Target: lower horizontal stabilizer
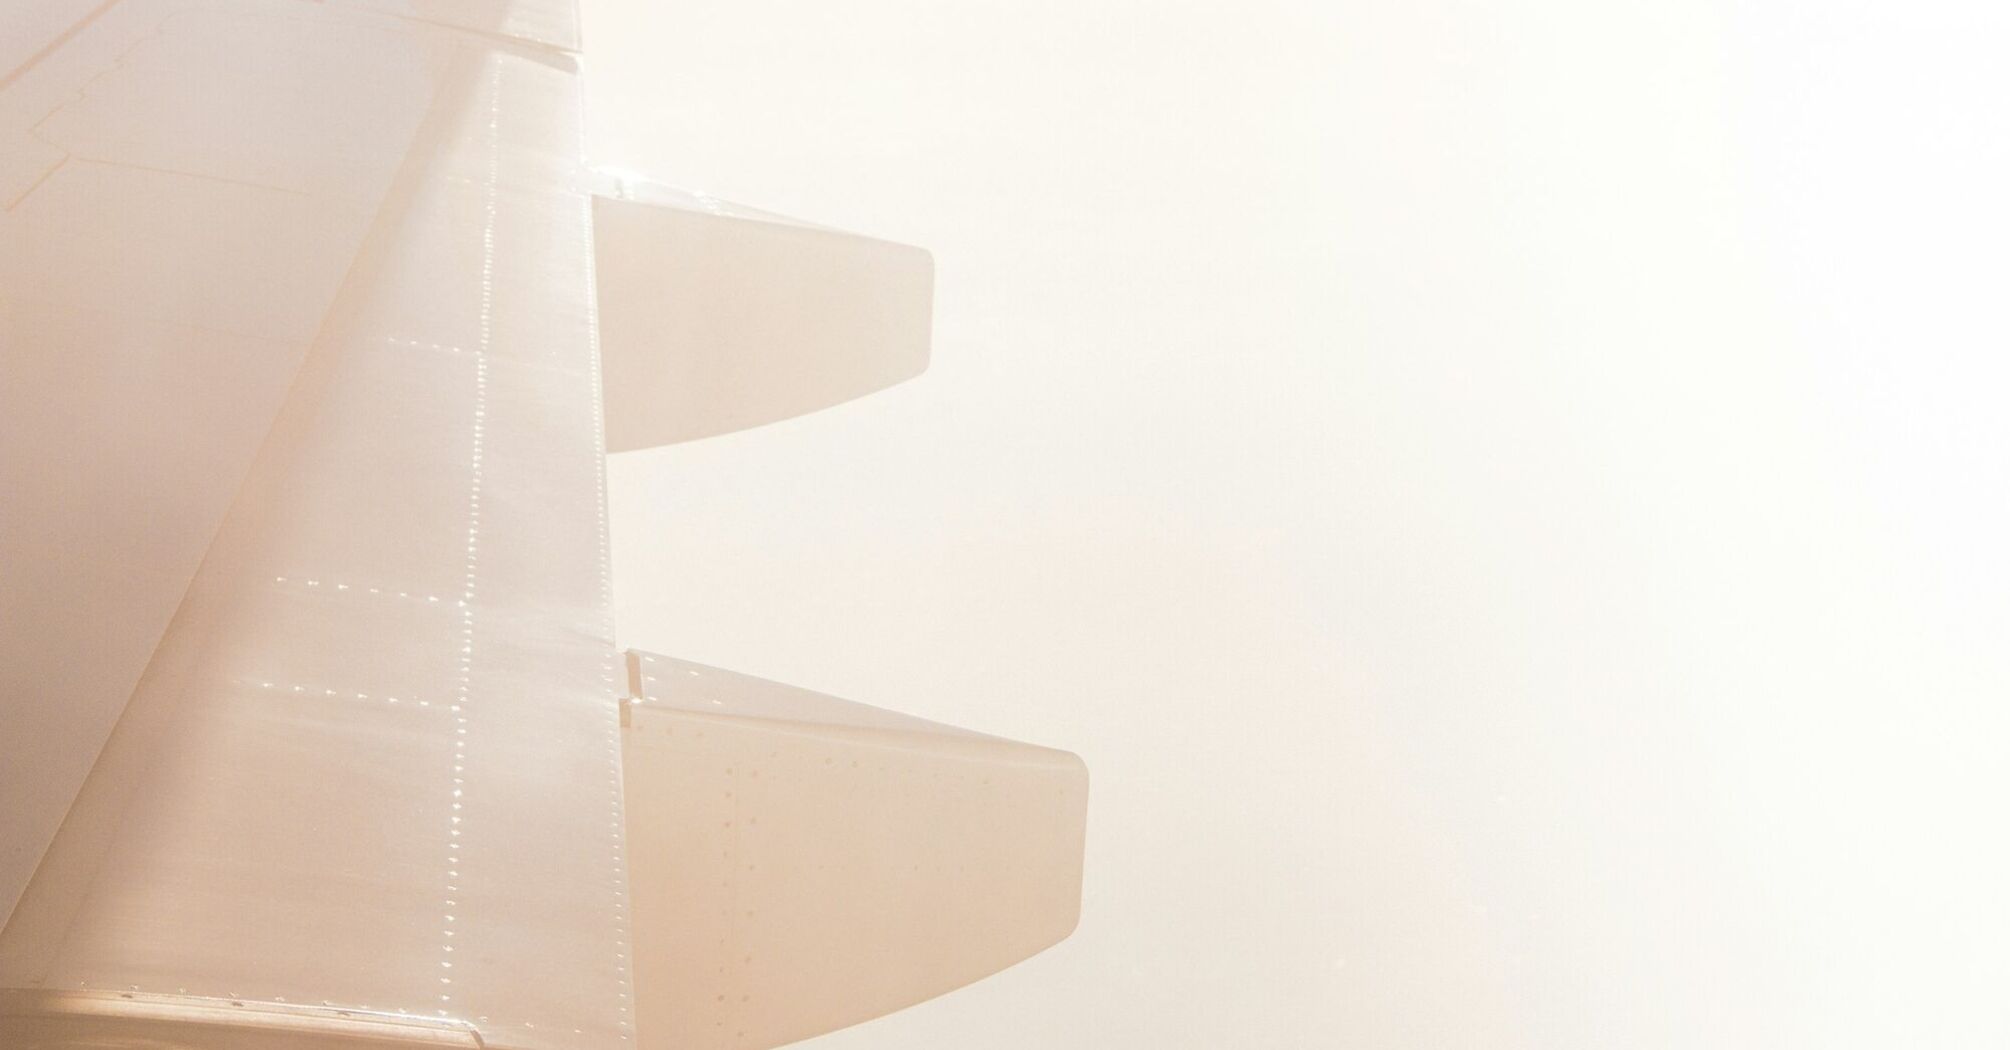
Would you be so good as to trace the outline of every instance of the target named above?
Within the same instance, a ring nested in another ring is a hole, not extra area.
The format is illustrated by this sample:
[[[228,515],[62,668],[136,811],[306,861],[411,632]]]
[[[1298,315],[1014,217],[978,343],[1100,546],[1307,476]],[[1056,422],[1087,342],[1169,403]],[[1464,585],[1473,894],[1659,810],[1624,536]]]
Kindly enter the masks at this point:
[[[977,734],[671,658],[631,653],[633,678],[623,748],[638,1034],[644,1050],[773,1047],[888,1013],[994,973],[1067,937],[1079,918],[1087,771],[1073,754]]]

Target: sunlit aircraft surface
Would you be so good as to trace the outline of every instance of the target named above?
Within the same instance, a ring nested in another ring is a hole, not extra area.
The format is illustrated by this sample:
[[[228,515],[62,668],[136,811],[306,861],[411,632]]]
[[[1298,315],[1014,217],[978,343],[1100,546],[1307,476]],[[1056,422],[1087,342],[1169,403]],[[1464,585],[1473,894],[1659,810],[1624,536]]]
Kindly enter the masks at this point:
[[[0,1046],[15,1048],[769,1047],[866,1019],[975,980],[1066,937],[1078,913],[1087,774],[1073,755],[959,730],[617,645],[610,605],[605,455],[691,439],[808,412],[917,375],[927,364],[932,267],[928,255],[588,169],[581,138],[577,16],[572,0],[10,0],[0,18],[0,908]]]

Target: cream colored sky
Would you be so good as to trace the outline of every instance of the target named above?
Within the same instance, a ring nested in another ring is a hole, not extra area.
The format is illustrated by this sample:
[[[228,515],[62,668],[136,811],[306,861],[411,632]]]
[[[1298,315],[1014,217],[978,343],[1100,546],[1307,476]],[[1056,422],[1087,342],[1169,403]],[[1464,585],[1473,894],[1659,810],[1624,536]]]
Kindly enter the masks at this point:
[[[2008,1041],[2004,842],[2006,627],[2005,211],[2004,15],[1983,5],[1608,4],[811,3],[585,0],[597,159],[745,203],[932,248],[939,268],[934,368],[917,383],[763,431],[616,458],[612,500],[623,642],[1083,754],[1094,776],[1084,921],[1072,940],[988,982],[814,1044],[823,1047],[1961,1047]]]

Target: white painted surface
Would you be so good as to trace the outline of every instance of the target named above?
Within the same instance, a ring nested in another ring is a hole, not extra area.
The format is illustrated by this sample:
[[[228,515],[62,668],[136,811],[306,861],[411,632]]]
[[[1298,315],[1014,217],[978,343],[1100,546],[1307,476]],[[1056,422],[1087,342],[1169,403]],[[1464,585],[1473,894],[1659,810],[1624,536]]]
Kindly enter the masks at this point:
[[[720,669],[644,653],[633,667],[637,699],[626,708],[622,743],[634,942],[637,1045],[644,1050],[723,1050],[778,1046],[900,1009],[993,974],[1066,938],[1079,918],[1088,773],[1073,754],[974,733]]]
[[[644,449],[735,431],[811,413],[915,377],[927,367],[931,324],[932,263],[926,250],[804,223],[616,178],[619,195],[595,200],[595,247],[607,445],[612,452]]]
[[[140,0],[114,6],[71,0],[7,25],[0,50],[0,153],[24,161],[0,192],[0,575],[0,923],[13,907],[138,681],[249,470],[429,105],[443,53],[394,25],[273,17],[256,5]]]
[[[8,513],[5,726],[40,728],[31,715],[89,709],[39,738],[1,737],[6,814],[63,821],[0,936],[0,988],[320,1005],[474,1023],[487,1046],[571,1050],[622,1046],[632,1035],[618,730],[591,276],[591,216],[572,58],[491,34],[563,3],[417,4],[442,17],[425,21],[287,0],[127,0],[87,28],[119,46],[75,38],[35,73],[82,68],[84,90],[42,127],[72,155],[0,221],[7,363],[37,402],[7,421],[36,443],[8,447],[9,496],[18,462],[47,499]],[[121,606],[57,567],[18,589],[20,574],[42,569],[24,538],[110,560],[108,591],[143,590],[146,601]],[[35,807],[17,807],[13,785],[87,771],[75,805],[38,785]],[[42,668],[49,654],[26,644],[45,635],[68,647],[45,676],[17,676],[23,651]],[[10,113],[24,91],[66,97],[22,77],[0,99]],[[105,611],[102,631],[74,611]]]

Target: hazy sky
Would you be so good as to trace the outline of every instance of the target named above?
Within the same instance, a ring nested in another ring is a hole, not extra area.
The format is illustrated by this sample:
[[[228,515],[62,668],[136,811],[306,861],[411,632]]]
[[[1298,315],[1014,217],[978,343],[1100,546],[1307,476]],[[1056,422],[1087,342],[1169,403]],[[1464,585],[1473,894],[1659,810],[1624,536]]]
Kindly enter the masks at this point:
[[[615,460],[612,491],[622,641],[1082,754],[1094,777],[1083,925],[1070,941],[985,983],[812,1045],[879,1048],[1462,1047],[1964,1047],[2010,1043],[2004,841],[2010,425],[2005,423],[2006,18],[2000,5],[1823,3],[957,3],[585,0],[597,159],[721,197],[932,248],[938,265],[935,365],[922,380],[812,418]]]

